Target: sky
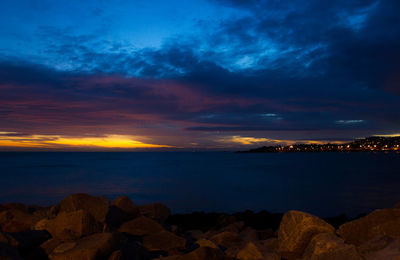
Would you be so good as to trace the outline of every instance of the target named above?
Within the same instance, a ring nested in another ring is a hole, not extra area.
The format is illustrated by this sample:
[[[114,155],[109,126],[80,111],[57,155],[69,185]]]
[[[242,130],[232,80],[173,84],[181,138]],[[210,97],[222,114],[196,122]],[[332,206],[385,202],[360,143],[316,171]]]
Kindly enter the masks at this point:
[[[295,143],[342,142],[373,135],[392,135],[400,133],[400,2],[396,0],[290,0],[286,1],[272,0],[134,0],[1,0],[0,5],[0,134],[0,150],[59,149],[95,149],[230,150]]]

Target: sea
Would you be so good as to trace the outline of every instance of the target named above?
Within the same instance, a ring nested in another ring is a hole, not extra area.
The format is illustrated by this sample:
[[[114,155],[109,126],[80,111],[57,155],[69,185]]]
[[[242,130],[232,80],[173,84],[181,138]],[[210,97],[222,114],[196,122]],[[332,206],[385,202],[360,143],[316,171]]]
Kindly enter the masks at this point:
[[[400,201],[400,153],[262,153],[258,154],[226,152],[1,152],[0,157],[0,203],[15,202],[46,206],[57,203],[64,197],[73,193],[86,193],[106,196],[111,199],[121,195],[127,195],[137,204],[156,202],[165,203],[175,213],[188,213],[196,211],[232,213],[247,210],[257,211],[264,210],[282,213],[292,209],[304,211],[323,217],[334,216],[344,213],[351,216],[370,212],[375,209],[391,207]]]

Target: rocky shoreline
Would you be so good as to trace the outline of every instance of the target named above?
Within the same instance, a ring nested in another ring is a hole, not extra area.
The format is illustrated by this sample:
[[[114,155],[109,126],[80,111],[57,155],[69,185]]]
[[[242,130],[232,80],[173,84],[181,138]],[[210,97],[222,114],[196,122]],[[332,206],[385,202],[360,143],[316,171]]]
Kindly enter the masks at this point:
[[[83,260],[108,259],[113,260],[126,259],[141,260],[154,259],[177,260],[214,260],[221,259],[256,260],[303,259],[311,260],[350,259],[381,260],[400,259],[400,207],[377,210],[367,215],[351,220],[343,216],[323,220],[308,213],[297,211],[290,211],[284,214],[275,214],[264,211],[257,213],[247,211],[230,215],[226,214],[208,213],[177,214],[171,216],[170,211],[165,205],[158,203],[137,206],[126,196],[117,197],[112,203],[107,198],[85,194],[73,194],[63,199],[59,204],[49,207],[28,206],[17,203],[0,204],[0,259],[41,259],[64,260],[70,259]]]

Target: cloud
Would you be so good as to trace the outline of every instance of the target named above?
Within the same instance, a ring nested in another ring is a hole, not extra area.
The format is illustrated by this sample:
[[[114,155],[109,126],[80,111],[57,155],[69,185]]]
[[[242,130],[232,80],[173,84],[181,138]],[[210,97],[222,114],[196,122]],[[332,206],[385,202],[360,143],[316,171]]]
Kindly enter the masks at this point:
[[[246,146],[258,146],[262,145],[266,146],[285,145],[296,144],[300,143],[305,144],[322,144],[327,143],[327,141],[331,143],[344,143],[344,141],[327,140],[287,140],[280,139],[262,138],[258,137],[240,136],[228,136],[221,138],[217,141],[224,143],[230,144],[234,143]]]
[[[107,135],[99,137],[77,137],[53,135],[35,135],[15,136],[14,134],[0,135],[0,147],[14,147],[37,148],[50,148],[54,149],[73,148],[75,147],[80,148],[121,148],[125,149],[132,148],[171,148],[174,146],[154,144],[150,144],[135,140],[137,137],[125,135]]]
[[[10,53],[0,54],[0,128],[7,132],[23,132],[28,135],[100,135],[110,134],[115,135],[150,136],[155,142],[183,146],[193,143],[206,146],[214,146],[220,132],[236,136],[247,136],[246,132],[257,133],[257,138],[278,139],[269,137],[270,133],[285,132],[311,139],[321,136],[340,136],[348,139],[356,134],[393,133],[400,129],[400,87],[398,77],[400,70],[400,19],[398,15],[400,5],[394,1],[291,1],[260,1],[220,0],[211,2],[218,8],[222,5],[236,10],[234,15],[219,20],[212,25],[207,21],[198,21],[196,29],[190,34],[171,36],[158,47],[137,48],[130,42],[119,38],[115,40],[98,33],[91,33],[55,25],[40,27],[35,37],[46,47],[38,55],[12,57]]]
[[[362,120],[336,120],[338,121],[334,121],[338,124],[356,124],[363,123],[366,121]]]
[[[267,138],[246,137],[239,136],[233,136],[231,137],[223,138],[219,140],[220,142],[227,143],[238,143],[244,145],[251,145],[259,143],[281,143],[281,141],[279,140],[275,140]]]

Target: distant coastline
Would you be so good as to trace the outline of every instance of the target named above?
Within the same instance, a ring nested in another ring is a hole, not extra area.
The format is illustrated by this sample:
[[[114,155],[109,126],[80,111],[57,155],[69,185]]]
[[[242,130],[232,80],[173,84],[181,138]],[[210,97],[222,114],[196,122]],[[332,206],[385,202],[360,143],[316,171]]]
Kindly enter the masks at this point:
[[[351,142],[340,144],[334,144],[330,143],[324,144],[296,144],[284,146],[265,146],[244,151],[239,151],[236,153],[269,153],[292,152],[396,152],[400,152],[400,137],[393,137],[374,136],[361,139],[357,139]]]

